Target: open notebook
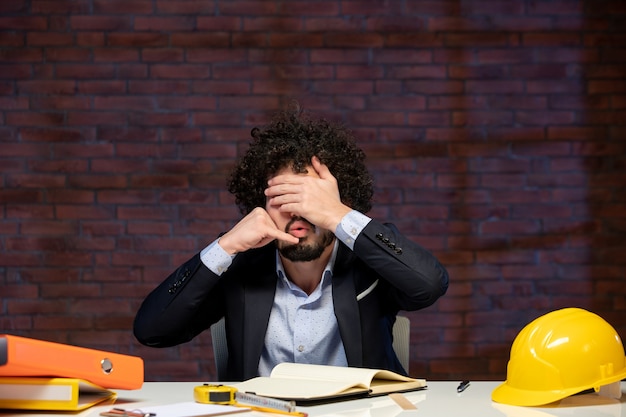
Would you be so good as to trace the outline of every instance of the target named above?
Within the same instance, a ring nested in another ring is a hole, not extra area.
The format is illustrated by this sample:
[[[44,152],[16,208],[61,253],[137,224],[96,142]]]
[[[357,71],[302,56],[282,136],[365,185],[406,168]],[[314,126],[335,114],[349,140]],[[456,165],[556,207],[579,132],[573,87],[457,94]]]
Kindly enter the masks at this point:
[[[234,385],[240,391],[253,393],[257,395],[295,401],[299,404],[315,403],[335,401],[350,398],[356,398],[388,394],[394,392],[402,392],[418,390],[426,388],[426,380],[407,377],[391,371],[376,369],[288,363],[282,363],[274,367],[269,377],[256,377]]]

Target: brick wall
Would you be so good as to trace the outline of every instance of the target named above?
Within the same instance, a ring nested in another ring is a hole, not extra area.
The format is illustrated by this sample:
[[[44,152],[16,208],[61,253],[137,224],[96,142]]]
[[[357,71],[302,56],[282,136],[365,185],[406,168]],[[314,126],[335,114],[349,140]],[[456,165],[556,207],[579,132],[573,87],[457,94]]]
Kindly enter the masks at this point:
[[[626,6],[623,1],[466,0],[406,1],[11,0],[0,3],[0,331],[144,356],[147,380],[211,380],[215,376],[208,332],[187,345],[162,350],[139,347],[130,332],[133,315],[144,296],[171,271],[238,219],[238,213],[225,188],[225,175],[247,143],[251,127],[266,121],[269,113],[295,98],[311,112],[346,122],[356,132],[376,181],[374,217],[393,220],[411,237],[436,253],[451,271],[449,293],[433,307],[407,315],[412,319],[411,372],[432,379],[504,379],[510,343],[527,322],[553,309],[574,305],[598,312],[626,338]]]

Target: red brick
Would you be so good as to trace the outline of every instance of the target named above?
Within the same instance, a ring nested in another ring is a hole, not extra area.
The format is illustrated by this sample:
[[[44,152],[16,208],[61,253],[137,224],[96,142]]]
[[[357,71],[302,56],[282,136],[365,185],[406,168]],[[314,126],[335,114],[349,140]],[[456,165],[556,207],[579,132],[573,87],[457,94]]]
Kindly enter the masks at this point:
[[[45,31],[47,28],[47,21],[46,17],[42,16],[16,16],[10,17],[4,16],[6,17],[0,17],[0,26],[5,30],[18,30],[41,31]]]
[[[216,101],[214,98],[201,96],[197,97],[169,97],[159,98],[156,103],[158,107],[162,109],[179,110],[214,110],[216,107]]]
[[[148,126],[163,126],[178,127],[187,125],[187,116],[183,113],[140,113],[138,114],[131,114],[129,118],[129,124],[133,125]]]
[[[456,126],[461,125],[461,126],[484,125],[512,125],[513,119],[513,113],[506,111],[497,111],[499,112],[493,111],[474,111],[468,112],[456,111],[452,112],[452,124]]]
[[[458,94],[463,93],[464,87],[462,82],[454,81],[442,81],[430,80],[420,81],[408,80],[406,83],[406,90],[413,93],[433,95],[440,94]]]
[[[259,27],[265,27],[267,30],[268,20],[273,23],[280,21],[281,25],[274,25],[273,27],[281,28],[289,25],[286,22],[296,22],[297,20],[287,18],[279,19],[276,18],[266,19],[262,17],[258,17],[247,19],[240,16],[227,16],[213,15],[205,16],[199,15],[196,19],[196,28],[201,31],[222,32],[235,32],[243,29],[247,31],[250,30],[257,31]]]
[[[520,111],[516,113],[515,121],[519,124],[524,126],[531,125],[565,125],[572,124],[574,121],[576,116],[573,112],[565,111],[537,111],[533,112],[529,111]]]
[[[151,16],[136,16],[133,22],[135,31],[190,31],[196,29],[196,19],[192,16],[179,16],[165,17],[157,16],[159,17]]]
[[[589,48],[574,48],[560,47],[556,48],[543,48],[537,51],[535,58],[536,62],[577,62],[580,64],[587,64],[599,62],[600,55],[599,51]]]
[[[233,46],[237,47],[256,46],[269,46],[275,48],[314,48],[323,47],[326,38],[320,33],[275,33],[268,36],[244,33],[243,34],[233,35]],[[345,40],[335,40],[331,42],[340,42],[351,43],[350,39]]]
[[[95,201],[93,192],[89,190],[73,190],[57,189],[48,190],[49,196],[48,198],[50,202],[59,203],[82,204],[93,204]]]
[[[196,127],[192,128],[186,128],[169,128],[161,129],[161,140],[164,142],[191,143],[196,143],[201,141],[203,136],[203,132],[200,128]],[[229,124],[227,121],[225,124]]]
[[[89,79],[111,79],[115,78],[115,67],[111,65],[100,64],[96,65],[84,64],[59,64],[57,67],[57,78],[62,79],[80,80]]]
[[[505,47],[508,43],[508,35],[505,33],[489,33],[482,32],[478,33],[448,33],[444,38],[444,47],[475,47],[479,48],[486,47]]]
[[[169,40],[167,35],[158,33],[138,33],[130,32],[126,33],[119,32],[115,33],[111,33],[107,34],[107,46],[120,47],[163,47],[168,46],[168,42]]]
[[[130,186],[134,188],[158,188],[164,186],[168,188],[184,188],[188,187],[188,180],[186,176],[182,175],[132,175],[130,178]]]
[[[407,33],[392,33],[386,36],[384,40],[384,46],[394,48],[402,47],[413,48],[440,47],[444,46],[444,40],[441,35],[424,32],[409,32]]]
[[[228,62],[228,67],[237,63],[247,62],[250,60],[256,62],[261,62],[263,59],[256,58],[253,51],[247,51],[244,49],[225,49],[227,48],[209,50],[202,48],[193,48],[191,49],[186,49],[186,60],[191,63],[221,63]],[[262,57],[269,61],[274,62],[276,55],[269,57],[263,53]],[[173,48],[169,48],[170,52]]]
[[[31,221],[23,221],[21,224],[21,233],[24,235],[35,235],[39,236],[52,235],[72,235],[78,232],[75,224],[66,221],[50,220],[33,220]]]
[[[127,184],[127,179],[121,175],[74,175],[68,178],[68,185],[80,188],[96,189],[101,188],[124,188]],[[92,210],[97,210],[99,206],[95,206]]]
[[[90,144],[88,147],[83,144],[76,144],[62,143],[63,142],[55,144],[55,153],[57,157],[94,157],[111,156],[113,153],[113,148],[112,144]]]
[[[93,9],[96,14],[118,14],[122,13],[133,14],[147,14],[153,12],[153,6],[151,1],[147,0],[95,0],[93,3]]]
[[[231,113],[222,113],[213,111],[215,112],[195,112],[193,116],[193,121],[194,125],[199,126],[231,126],[235,127],[240,125],[240,120],[238,116]],[[193,137],[197,136],[194,133]]]
[[[170,63],[175,62],[181,62],[184,60],[185,50],[178,48],[149,48],[141,51],[141,57],[142,61],[147,62],[166,62]]]
[[[18,254],[14,253],[4,253],[0,255],[0,260],[5,267],[19,267],[41,265],[41,254],[32,254],[22,253]]]
[[[23,204],[32,203],[39,203],[43,202],[42,195],[40,191],[33,190],[15,189],[9,189],[5,188],[0,191],[0,200],[3,204],[12,203],[12,204],[17,203]]]
[[[310,58],[311,63],[331,63],[335,64],[350,63],[369,63],[368,53],[358,49],[351,49],[347,50],[322,48],[323,49],[312,49],[310,53]]]
[[[522,234],[537,233],[541,232],[541,226],[537,221],[531,220],[513,220],[509,221],[495,221],[483,222],[480,229],[482,233],[489,234],[503,235],[512,234]]]
[[[111,210],[101,207],[95,207],[84,205],[64,205],[56,205],[56,216],[60,219],[109,219],[113,217]]]
[[[530,46],[553,47],[558,46],[573,47],[582,45],[582,36],[578,33],[569,33],[565,32],[559,33],[558,32],[554,33],[544,32],[546,33],[535,32],[537,33],[527,33],[522,36],[522,41],[524,46]]]
[[[462,156],[469,157],[473,156],[492,157],[501,157],[508,154],[508,149],[499,144],[487,143],[467,144],[459,143],[449,150],[450,155],[459,157]],[[467,184],[470,184],[469,178]]]
[[[2,68],[3,70],[0,74],[0,79],[20,80],[27,79],[31,76],[31,69],[30,65],[22,64],[18,64],[14,65],[3,65]],[[0,92],[7,95],[14,93],[14,85],[3,81],[0,85]]]
[[[531,175],[528,180],[528,184],[535,187],[559,187],[566,186],[571,187],[575,186],[580,187],[584,187],[587,181],[584,174],[574,173],[573,174]]]
[[[25,0],[18,0],[6,3],[0,4],[0,13],[22,13],[28,11],[28,2]]]
[[[132,235],[136,235],[143,236],[147,235],[156,236],[168,236],[171,232],[171,228],[169,222],[134,222],[128,225],[128,233]]]
[[[137,255],[135,252],[129,253],[123,253],[119,251],[111,254],[111,265],[114,266],[131,266],[131,267],[140,265],[143,266],[165,266],[169,265],[168,262],[167,257],[160,254],[151,254],[145,253],[141,255],[141,262],[138,262]]]
[[[39,288],[37,285],[23,284],[17,284],[15,285],[0,285],[0,291],[6,299],[20,298],[21,299],[35,299],[39,297]]]
[[[89,12],[90,6],[90,2],[86,0],[33,0],[31,6],[32,12],[36,14],[71,13],[75,13],[77,14]]]
[[[215,4],[201,0],[157,0],[156,5],[157,11],[167,14],[185,14],[198,15],[209,14],[211,15],[215,13]]]
[[[89,47],[101,46],[105,44],[105,36],[103,32],[80,32],[76,34],[76,45],[80,46]]]
[[[516,64],[521,63],[534,62],[534,53],[532,49],[512,48],[502,48],[492,49],[486,48],[476,51],[474,59],[478,62],[484,65],[487,64]],[[460,61],[463,63],[474,60],[469,57]],[[443,55],[446,52],[442,52]]]
[[[157,200],[155,193],[151,191],[133,190],[126,190],[102,190],[97,192],[97,200],[105,204],[154,204]]]
[[[101,94],[105,93],[109,94],[122,93],[126,91],[126,87],[125,82],[119,81],[80,81],[78,84],[78,91],[85,94]]]
[[[64,175],[29,174],[6,175],[6,186],[14,188],[45,188],[64,187],[66,180],[66,176]]]
[[[471,80],[466,82],[466,92],[474,94],[514,94],[523,92],[524,86],[521,81],[510,81],[512,80],[504,81],[499,80],[479,81],[475,81]]]
[[[20,32],[11,33],[7,32],[2,32],[0,35],[0,45],[7,47],[23,47],[25,44],[25,39],[24,35]]]
[[[186,33],[174,33],[171,35],[170,44],[175,47],[198,48],[225,48],[229,46],[230,42],[230,35],[227,33],[216,32],[212,33],[207,32],[199,33]],[[159,45],[152,45],[155,46],[166,46],[164,43]]]
[[[31,80],[27,81],[22,81],[18,82],[18,88],[23,93],[52,94],[74,94],[76,90],[76,82],[72,80],[63,81],[47,80]]]
[[[4,62],[41,62],[43,55],[42,49],[31,49],[27,50],[19,49],[5,49],[0,52],[0,59]]]
[[[73,38],[71,34],[62,33],[40,32],[31,32],[27,34],[26,43],[30,46],[68,46],[73,44]]]
[[[74,111],[67,114],[67,125],[74,126],[104,125],[125,125],[127,122],[127,114],[119,112],[102,112],[86,111],[82,112]]]
[[[130,110],[151,109],[155,109],[155,103],[153,98],[148,96],[131,96],[128,95],[124,96],[116,96],[96,97],[94,101],[94,109],[101,110],[119,109]]]
[[[134,62],[138,60],[139,55],[139,51],[131,50],[124,48],[96,48],[92,50],[93,57],[93,61],[96,62],[116,63],[123,62]]]
[[[64,296],[68,296],[72,298],[97,298],[101,297],[100,284],[83,284],[73,283],[69,284],[63,283],[54,283],[52,284],[45,284],[41,285],[41,295],[47,299],[64,298]],[[74,323],[68,328],[89,328],[94,324],[90,323],[86,327],[82,327],[76,323]],[[43,321],[39,321],[40,325]]]
[[[558,0],[560,1],[548,2],[536,2],[530,5],[529,6],[528,11],[530,14],[553,15],[570,14],[575,15],[583,12],[584,2],[577,0]]]
[[[131,27],[131,19],[126,16],[111,16],[89,15],[82,15],[78,16],[70,16],[70,22],[71,28],[75,30],[88,31],[128,31]]]
[[[12,315],[21,314],[45,314],[58,313],[63,311],[63,306],[56,300],[47,300],[35,299],[33,300],[26,299],[18,301],[11,301],[7,303],[7,312]]]
[[[144,79],[148,78],[148,65],[141,63],[142,64],[132,63],[120,63],[119,66],[119,76],[125,79]]]
[[[104,236],[113,235],[118,236],[123,232],[124,226],[120,223],[111,221],[101,220],[96,221],[82,221],[81,224],[83,229],[87,235],[100,236]]]
[[[6,122],[8,125],[35,126],[57,126],[63,124],[64,115],[60,113],[42,112],[12,112],[7,115]]]

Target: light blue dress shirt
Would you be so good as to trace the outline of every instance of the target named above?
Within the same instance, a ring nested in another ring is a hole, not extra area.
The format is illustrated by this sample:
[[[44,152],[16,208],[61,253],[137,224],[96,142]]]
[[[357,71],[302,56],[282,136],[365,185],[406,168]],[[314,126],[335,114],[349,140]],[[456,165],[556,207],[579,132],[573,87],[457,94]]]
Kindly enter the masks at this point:
[[[341,366],[347,366],[347,361],[337,322],[334,313],[332,294],[332,269],[338,246],[335,241],[332,255],[322,275],[321,281],[314,291],[309,295],[287,278],[284,272],[280,258],[277,254],[278,276],[276,291],[273,306],[271,311],[263,349],[259,365],[259,375],[268,376],[275,365],[284,362],[322,364]]]
[[[319,285],[309,296],[286,277],[280,258],[276,253],[277,284],[273,307],[270,316],[264,346],[259,365],[259,375],[268,376],[274,366],[282,362],[308,363],[347,366],[347,361],[343,344],[334,312],[332,294],[332,272],[339,243],[335,242],[331,258],[324,271]],[[371,219],[358,211],[353,210],[342,219],[335,232],[337,239],[353,250],[355,240]],[[202,250],[200,256],[203,263],[216,274],[220,275],[227,270],[236,255],[230,255],[222,249],[217,239]]]

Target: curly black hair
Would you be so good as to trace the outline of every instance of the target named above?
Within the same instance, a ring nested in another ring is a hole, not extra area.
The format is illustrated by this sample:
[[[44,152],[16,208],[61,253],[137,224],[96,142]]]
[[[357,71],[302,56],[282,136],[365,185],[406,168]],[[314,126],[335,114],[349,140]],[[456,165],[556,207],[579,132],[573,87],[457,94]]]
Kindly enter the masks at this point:
[[[298,108],[293,110],[284,110],[276,114],[269,124],[263,127],[254,127],[251,132],[252,140],[248,150],[232,171],[227,188],[234,195],[240,211],[245,215],[257,207],[265,207],[266,201],[264,191],[267,187],[267,180],[283,168],[291,166],[296,173],[306,172],[306,167],[311,165],[311,158],[316,155],[322,163],[326,165],[337,181],[342,202],[350,207],[363,213],[370,211],[373,192],[373,183],[372,178],[364,163],[366,154],[357,146],[351,133],[342,125],[322,119],[313,119]]]

